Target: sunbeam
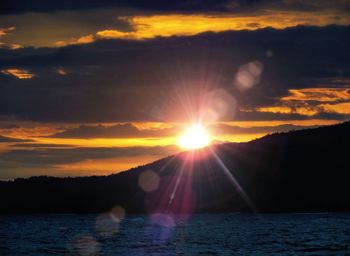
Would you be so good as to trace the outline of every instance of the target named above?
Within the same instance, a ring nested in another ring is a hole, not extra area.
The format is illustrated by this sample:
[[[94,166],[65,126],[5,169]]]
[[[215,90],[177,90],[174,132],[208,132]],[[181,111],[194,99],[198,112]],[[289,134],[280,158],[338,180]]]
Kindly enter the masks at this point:
[[[232,184],[237,191],[245,201],[252,211],[256,212],[254,213],[258,212],[258,211],[254,204],[235,178],[225,165],[220,158],[212,148],[209,148],[215,159],[224,172],[224,173],[229,179]]]

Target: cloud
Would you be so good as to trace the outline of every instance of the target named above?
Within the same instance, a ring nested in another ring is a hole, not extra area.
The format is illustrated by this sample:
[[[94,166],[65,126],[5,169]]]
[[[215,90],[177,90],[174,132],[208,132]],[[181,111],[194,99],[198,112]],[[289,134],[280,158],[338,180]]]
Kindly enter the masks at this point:
[[[289,89],[288,91],[290,95],[281,98],[282,101],[311,101],[326,102],[330,102],[346,100],[350,100],[350,89],[348,88],[305,88],[303,89]]]
[[[15,30],[15,27],[9,27],[5,28],[0,28],[0,37],[4,36],[11,32],[11,31]]]
[[[323,110],[324,111],[330,113],[335,113],[347,115],[350,115],[350,102],[344,102],[346,103],[328,104],[321,104],[320,106]]]
[[[140,39],[151,38],[159,36],[184,36],[193,35],[209,31],[214,32],[220,32],[230,30],[252,30],[270,27],[280,29],[297,26],[298,25],[321,26],[332,24],[349,25],[350,19],[345,17],[336,21],[333,19],[334,15],[321,13],[309,13],[306,19],[304,14],[293,12],[285,12],[282,17],[279,12],[271,12],[258,15],[232,16],[226,15],[222,16],[208,15],[163,15],[139,16],[129,17],[127,21],[133,25],[134,32],[122,32],[114,30],[106,30],[98,32],[97,35],[101,37],[112,38],[128,38]]]
[[[82,139],[103,138],[108,138],[112,139],[121,138],[140,138],[144,139],[151,138],[169,138],[178,136],[179,134],[186,126],[185,124],[177,124],[179,125],[164,128],[148,129],[140,129],[132,124],[120,124],[109,126],[101,125],[84,125],[74,128],[69,128],[62,132],[57,133],[48,137],[57,138],[78,138]],[[249,126],[244,126],[222,123],[213,123],[206,126],[206,128],[210,131],[211,135],[219,140],[228,136],[238,136],[251,135],[253,134],[261,136],[268,133],[277,132],[283,132],[291,130],[296,130],[318,126],[316,124],[308,125],[298,125],[290,123],[266,126],[262,125],[255,126],[253,123]],[[318,121],[319,125],[323,123],[322,121]]]
[[[235,125],[219,124],[214,124],[216,125],[212,125],[208,128],[212,131],[215,131],[216,134],[224,135],[247,134],[264,134],[278,132],[285,132],[293,130],[297,130],[316,127],[322,125],[301,125],[287,124],[271,126],[256,126],[244,127]]]
[[[254,0],[192,1],[177,0],[173,1],[116,1],[92,1],[80,3],[80,0],[69,3],[65,1],[47,3],[43,1],[38,0],[30,5],[22,2],[14,6],[5,0],[5,6],[13,6],[8,9],[1,7],[0,16],[0,23],[7,27],[17,27],[16,32],[8,36],[4,42],[8,45],[30,47],[60,47],[68,45],[90,43],[102,38],[112,38],[140,40],[162,36],[162,37],[192,35],[205,32],[219,32],[231,30],[255,30],[269,27],[280,29],[301,25],[308,26],[350,25],[349,11],[346,5],[350,1],[344,0],[335,0],[330,4],[326,1],[308,1],[304,3],[300,1],[258,1]],[[15,13],[19,11],[17,15],[1,15],[1,11],[5,13]]]
[[[116,39],[139,40],[148,39],[158,37],[183,36],[190,36],[206,32],[220,32],[232,30],[255,30],[269,27],[279,29],[283,29],[300,25],[317,26],[325,26],[331,24],[346,25],[350,25],[350,18],[345,16],[338,19],[334,20],[334,14],[330,13],[309,13],[305,19],[305,14],[296,12],[285,12],[282,17],[279,11],[273,12],[271,11],[267,13],[248,15],[211,15],[189,14],[175,14],[132,16],[122,16],[117,19],[127,22],[132,27],[132,31],[124,31],[110,28],[97,31],[96,33],[83,36],[67,41],[57,41],[54,45],[59,46],[90,43],[100,39]]]
[[[31,73],[27,70],[23,69],[12,68],[8,68],[10,69],[4,69],[0,71],[3,73],[3,74],[13,76],[19,79],[30,79],[34,77],[36,75]]]
[[[83,44],[90,43],[94,41],[94,39],[93,35],[90,34],[90,35],[83,36],[77,39],[75,43],[78,44]]]
[[[26,4],[25,0],[12,0],[14,1],[4,0],[2,6],[0,13],[4,14],[32,12],[50,12],[64,10],[78,10],[91,9],[108,8],[106,9],[115,8],[131,8],[144,10],[167,11],[194,11],[194,12],[206,10],[215,11],[226,9],[225,5],[231,2],[255,2],[253,1],[234,1],[224,0],[212,1],[208,0],[196,1],[181,0],[169,1],[153,1],[143,0],[139,1],[135,0],[122,0],[118,1],[102,0],[77,0],[73,1],[63,0],[53,0],[48,3],[46,1],[38,0],[33,0],[30,5]]]
[[[0,143],[5,143],[20,142],[32,142],[35,140],[26,139],[22,139],[9,137],[0,135]]]
[[[1,48],[15,50],[23,48],[23,46],[19,44],[15,43],[10,43],[0,42],[0,50]],[[8,27],[6,28],[0,28],[0,38],[6,36],[10,34],[11,32],[12,31],[16,29],[15,27]]]
[[[5,49],[16,50],[24,48],[25,47],[19,44],[12,43],[8,44],[9,43],[0,42],[0,49]]]
[[[124,39],[122,38],[129,39],[137,39],[137,36],[135,32],[124,32],[116,30],[114,30],[108,29],[110,30],[106,30],[98,31],[96,34],[98,38],[115,39]]]
[[[75,145],[65,144],[59,144],[37,143],[19,143],[11,145],[11,147],[28,148],[71,148],[75,147]],[[29,139],[28,141],[30,141]]]
[[[119,124],[111,126],[97,125],[81,125],[76,128],[69,128],[62,132],[57,133],[50,136],[56,138],[141,138],[162,137],[173,136],[176,134],[177,130],[173,128],[151,129],[140,129],[132,124],[128,123],[126,124]]]
[[[0,23],[7,27],[16,27],[15,32],[7,33],[6,36],[0,37],[1,41],[7,45],[16,44],[26,47],[60,47],[71,44],[79,44],[91,42],[96,32],[101,30],[113,28],[122,31],[131,31],[133,27],[125,20],[119,19],[118,17],[128,14],[129,11],[112,9],[95,9],[97,10],[63,11],[54,13],[38,13],[32,12],[19,15],[0,15]]]
[[[310,0],[306,1],[300,0],[284,0],[282,1],[275,1],[275,3],[274,4],[271,0],[272,5],[276,8],[283,9],[288,9],[302,11],[311,11],[332,10],[341,10],[345,12],[349,12],[349,7],[350,1],[348,0],[336,0],[331,2],[326,0]]]
[[[31,46],[38,47],[61,47],[66,45],[91,43],[100,38],[139,39],[153,38],[160,36],[174,36],[193,35],[209,31],[218,32],[230,30],[240,30],[245,29],[252,30],[270,27],[281,29],[299,25],[316,26],[323,26],[335,24],[342,25],[350,25],[350,19],[348,13],[350,9],[345,6],[350,2],[346,0],[335,0],[330,4],[326,1],[309,1],[305,3],[297,0],[289,1],[222,0],[216,1],[184,1],[180,0],[160,2],[156,1],[101,1],[89,0],[88,4],[79,0],[73,2],[52,0],[49,4],[40,0],[35,0],[29,5],[19,0],[15,4],[11,1],[5,0],[0,11],[0,23],[4,24],[5,28],[0,29],[0,35],[7,35],[17,27],[16,33],[11,33],[2,44],[8,48],[15,49]],[[4,14],[17,13],[17,15],[1,15]]]
[[[315,107],[311,107],[305,106],[306,107],[298,106],[294,107],[286,106],[272,106],[268,107],[260,107],[256,109],[256,111],[261,112],[269,113],[288,114],[295,114],[309,116],[313,116],[319,113],[321,111],[318,111]]]
[[[285,114],[291,114],[295,113],[301,115],[310,116],[314,116],[323,112],[328,113],[334,113],[344,115],[350,114],[350,88],[305,88],[303,89],[292,89],[288,90],[289,95],[280,98],[280,103],[274,106],[257,107],[256,111],[261,112],[265,112]],[[330,103],[324,104],[326,102],[338,102],[331,104]]]
[[[80,38],[74,38],[71,40],[67,42],[67,41],[60,40],[62,41],[56,41],[54,44],[54,46],[61,47],[69,45],[73,45],[86,44],[94,42],[96,39],[94,35],[93,34],[89,34],[89,35],[78,37]]]
[[[278,114],[287,111],[249,112],[243,110],[265,107],[275,107],[276,100],[286,97],[298,97],[287,90],[299,90],[303,98],[317,97],[322,93],[322,98],[330,98],[340,94],[347,98],[346,86],[350,77],[350,62],[346,53],[350,51],[349,27],[340,26],[320,27],[299,27],[282,30],[266,29],[251,31],[235,31],[215,33],[208,33],[192,36],[157,38],[142,40],[98,40],[89,44],[74,45],[58,48],[27,48],[14,51],[0,50],[4,60],[0,62],[0,70],[16,67],[30,71],[37,75],[36,79],[27,79],[25,88],[19,79],[9,79],[7,75],[0,73],[1,101],[0,115],[43,122],[102,123],[153,121],[187,121],[194,118],[207,94],[220,88],[235,99],[236,104],[232,115],[226,116],[224,120],[257,120],[298,119],[308,117],[290,109],[294,107],[307,107],[299,101],[297,106],[287,105],[289,114]],[[248,91],[237,90],[232,84],[234,76],[242,65],[258,61],[264,66],[258,83]],[[301,90],[307,88],[319,88],[320,81],[327,84],[329,88],[341,88],[326,92],[313,89]],[[69,75],[63,76],[57,74],[57,68],[69,71]],[[327,118],[341,118],[330,113]],[[267,51],[272,51],[272,55],[266,56]]]
[[[17,177],[26,177],[36,175],[74,176],[100,174],[110,174],[129,169],[138,165],[147,163],[172,154],[176,153],[178,149],[173,146],[159,146],[155,147],[119,147],[91,148],[87,147],[83,148],[35,147],[31,149],[15,149],[0,153],[0,169],[1,167],[0,179],[9,179]]]
[[[0,13],[4,14],[32,12],[50,12],[66,10],[81,10],[105,8],[109,9],[114,8],[129,8],[139,10],[165,12],[180,12],[185,13],[208,12],[220,12],[225,13],[234,11],[239,12],[256,11],[257,9],[278,10],[318,11],[323,10],[340,10],[344,12],[349,11],[349,0],[336,0],[332,1],[322,0],[310,0],[306,1],[298,0],[288,0],[278,1],[270,0],[266,1],[246,0],[218,0],[214,1],[208,0],[181,0],[163,1],[133,0],[121,0],[117,1],[103,0],[77,0],[73,1],[63,0],[51,0],[50,2],[39,0],[32,0],[30,5],[26,4],[25,0],[3,0]]]
[[[38,148],[30,150],[31,149],[18,149],[0,154],[0,160],[13,161],[23,163],[35,163],[58,164],[77,162],[88,159],[100,159],[121,157],[136,156],[149,155],[170,154],[177,151],[177,147],[173,146],[157,146],[153,147],[109,147],[91,148],[87,147],[75,148]]]

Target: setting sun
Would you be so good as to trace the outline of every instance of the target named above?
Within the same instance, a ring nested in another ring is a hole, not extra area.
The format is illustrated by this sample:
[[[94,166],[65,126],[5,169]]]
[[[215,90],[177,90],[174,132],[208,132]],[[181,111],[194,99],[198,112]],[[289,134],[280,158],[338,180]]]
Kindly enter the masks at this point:
[[[187,128],[179,138],[178,143],[179,146],[184,149],[197,149],[202,148],[210,144],[210,137],[208,131],[200,124],[193,124],[191,127]]]

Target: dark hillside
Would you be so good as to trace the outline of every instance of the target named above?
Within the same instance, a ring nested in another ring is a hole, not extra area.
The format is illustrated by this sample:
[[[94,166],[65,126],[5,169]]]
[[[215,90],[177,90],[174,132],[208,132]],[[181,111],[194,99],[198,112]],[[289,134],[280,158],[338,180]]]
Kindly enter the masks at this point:
[[[124,207],[128,213],[159,212],[163,211],[177,213],[247,211],[256,210],[260,212],[306,212],[329,211],[350,211],[350,167],[349,163],[350,135],[350,121],[341,124],[305,130],[270,135],[248,143],[227,143],[200,150],[182,153],[118,174],[107,176],[71,178],[36,177],[0,183],[1,204],[0,213],[43,213],[100,212],[108,210],[117,205]],[[225,172],[225,166],[230,173]]]

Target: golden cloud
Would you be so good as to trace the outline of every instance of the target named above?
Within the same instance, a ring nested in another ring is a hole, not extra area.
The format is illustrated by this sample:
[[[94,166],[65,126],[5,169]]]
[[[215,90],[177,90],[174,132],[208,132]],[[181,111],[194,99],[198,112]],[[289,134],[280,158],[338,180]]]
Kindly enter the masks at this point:
[[[0,135],[21,139],[35,139],[39,143],[51,143],[59,145],[63,145],[68,143],[75,146],[87,146],[91,147],[96,146],[120,146],[121,144],[124,146],[138,146],[146,144],[150,146],[167,145],[176,142],[176,139],[171,138],[171,136],[176,135],[189,124],[185,123],[153,122],[137,122],[131,124],[141,130],[145,130],[160,131],[164,129],[174,128],[174,132],[167,134],[160,134],[158,139],[153,138],[151,139],[138,137],[128,143],[130,138],[92,139],[81,139],[52,138],[51,135],[64,131],[66,129],[79,127],[80,124],[52,123],[48,124],[44,123],[30,122],[16,122],[14,127],[11,127],[15,124],[11,121],[0,122]],[[271,127],[289,124],[290,125],[308,126],[321,125],[328,125],[338,123],[338,120],[309,119],[307,120],[290,120],[256,121],[236,121],[211,123],[210,125],[223,125],[238,126],[243,128],[262,127]],[[94,123],[95,126],[101,125],[105,126],[122,125],[126,123]],[[218,140],[223,140],[221,132],[214,129],[213,132]]]
[[[350,100],[350,89],[348,88],[306,88],[302,89],[292,89],[288,90],[288,91],[290,95],[281,98],[282,101],[312,101],[327,102],[331,102],[343,100]]]
[[[13,43],[8,43],[0,42],[0,48],[12,49],[13,50],[19,49],[23,48],[23,46],[19,44]],[[6,28],[0,28],[0,37],[8,35],[11,31],[15,30],[15,27],[8,27]]]
[[[13,43],[14,44],[10,44],[8,45],[10,49],[11,49],[15,50],[24,48],[22,45]]]
[[[13,76],[19,79],[30,79],[34,77],[36,75],[31,73],[27,70],[21,69],[12,68],[10,69],[5,69],[0,71],[4,74]]]
[[[129,39],[135,38],[135,32],[123,32],[116,30],[104,30],[96,33],[96,35],[100,38],[112,39],[115,38],[122,38],[126,39],[127,38],[131,38]]]
[[[68,42],[64,41],[58,41],[54,43],[54,46],[58,47],[62,47],[67,45],[84,44],[91,43],[95,41],[96,39],[94,35],[92,34],[91,34],[77,38],[75,38]]]
[[[322,112],[329,113],[346,114],[350,114],[350,102],[348,102],[350,99],[350,88],[305,88],[303,89],[292,89],[288,90],[289,95],[279,99],[279,104],[272,106],[265,106],[254,109],[259,112],[265,112],[283,114],[297,114],[307,116],[313,116]],[[329,104],[332,102],[334,104]]]
[[[160,15],[146,16],[124,17],[127,21],[131,23],[134,28],[134,32],[124,32],[116,30],[103,30],[96,33],[99,38],[144,39],[153,38],[159,36],[165,37],[177,35],[178,36],[188,36],[209,31],[214,32],[219,32],[231,30],[254,30],[269,27],[278,29],[282,29],[299,25],[308,25],[323,26],[331,24],[339,24],[343,25],[350,24],[350,17],[341,17],[334,21],[334,14],[321,12],[308,13],[287,11],[283,12],[271,11],[267,11],[260,15],[258,14],[251,16],[230,16],[224,15],[220,16],[198,15]]]
[[[94,41],[95,41],[94,35],[90,34],[91,35],[83,36],[79,38],[74,42],[72,43],[75,44],[73,43],[78,44],[83,44],[90,43]]]
[[[7,35],[8,33],[16,29],[14,28],[16,27],[8,27],[6,28],[0,28],[0,37],[3,36]]]
[[[277,29],[283,29],[300,25],[317,26],[324,26],[332,24],[343,25],[350,25],[350,17],[332,12],[317,12],[283,11],[269,10],[259,13],[255,13],[252,15],[241,16],[235,15],[205,15],[179,14],[157,15],[144,15],[119,17],[119,19],[127,21],[135,30],[126,32],[115,29],[107,29],[98,31],[94,34],[90,34],[79,38],[75,38],[70,41],[57,41],[54,45],[59,47],[67,45],[90,43],[98,39],[130,39],[137,40],[148,39],[158,37],[183,36],[190,36],[205,32],[220,32],[234,30],[255,30],[269,27]],[[337,15],[337,19],[333,18]]]
[[[347,103],[329,104],[321,104],[320,107],[325,111],[323,112],[331,113],[346,114],[344,115],[350,114],[350,102],[345,102]]]
[[[261,112],[265,112],[283,114],[297,114],[301,115],[312,116],[319,113],[320,112],[316,109],[318,108],[308,107],[300,107],[280,106],[271,106],[269,107],[260,107],[256,109],[256,111]]]
[[[13,43],[14,44],[7,44],[3,42],[0,42],[0,48],[2,48],[14,50],[20,49],[24,48],[22,45]]]

